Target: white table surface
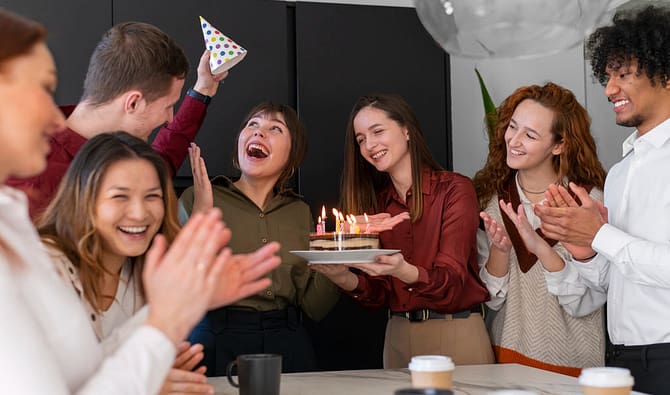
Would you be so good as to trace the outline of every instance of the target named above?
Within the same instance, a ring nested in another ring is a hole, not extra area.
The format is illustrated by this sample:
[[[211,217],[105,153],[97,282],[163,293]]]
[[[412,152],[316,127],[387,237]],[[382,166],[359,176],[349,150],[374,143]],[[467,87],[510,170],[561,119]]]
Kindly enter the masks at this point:
[[[523,389],[532,391],[539,395],[568,394],[582,394],[581,389],[576,378],[516,364],[492,364],[490,365],[479,365],[457,366],[454,375],[453,391],[458,395],[484,395],[492,391],[502,389]],[[396,389],[411,387],[409,371],[405,369],[383,370],[359,370],[303,373],[283,374],[281,380],[281,395],[392,395]],[[215,377],[208,380],[215,387],[217,395],[238,395],[238,389],[229,385],[226,377]]]

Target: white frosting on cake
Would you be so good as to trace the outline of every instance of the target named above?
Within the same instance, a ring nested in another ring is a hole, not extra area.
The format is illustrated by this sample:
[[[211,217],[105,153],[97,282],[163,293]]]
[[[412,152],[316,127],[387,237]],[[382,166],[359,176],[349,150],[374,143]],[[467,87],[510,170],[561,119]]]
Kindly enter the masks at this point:
[[[310,250],[346,250],[369,249],[379,249],[379,237],[377,233],[363,234],[352,234],[329,232],[321,234],[310,233]]]

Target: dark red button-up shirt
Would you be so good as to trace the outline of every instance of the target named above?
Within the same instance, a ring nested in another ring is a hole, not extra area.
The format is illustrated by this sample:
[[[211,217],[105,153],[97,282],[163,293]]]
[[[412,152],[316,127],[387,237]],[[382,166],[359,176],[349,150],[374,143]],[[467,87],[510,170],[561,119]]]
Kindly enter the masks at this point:
[[[422,176],[423,214],[417,222],[403,221],[392,230],[380,233],[380,247],[387,249],[400,249],[405,261],[418,267],[419,277],[417,283],[407,284],[392,276],[372,277],[359,273],[359,286],[349,294],[363,305],[374,307],[389,307],[392,312],[402,312],[420,309],[431,309],[441,313],[454,313],[468,309],[489,299],[488,292],[478,276],[476,233],[479,221],[476,195],[470,179],[457,173],[424,169]],[[409,192],[405,204],[399,197],[393,186],[390,186],[379,194],[379,210],[394,215],[408,211],[413,197]]]
[[[67,128],[51,136],[50,152],[47,158],[47,166],[44,172],[37,176],[25,179],[9,178],[6,184],[24,191],[28,197],[31,218],[34,218],[43,211],[54,197],[60,183],[75,155],[87,140],[72,129]],[[161,128],[152,143],[152,147],[165,159],[173,176],[181,165],[188,153],[189,144],[194,141],[195,137],[201,126],[205,116],[207,105],[189,96],[185,96],[172,122]],[[61,109],[67,118],[72,112],[76,106],[62,106]]]

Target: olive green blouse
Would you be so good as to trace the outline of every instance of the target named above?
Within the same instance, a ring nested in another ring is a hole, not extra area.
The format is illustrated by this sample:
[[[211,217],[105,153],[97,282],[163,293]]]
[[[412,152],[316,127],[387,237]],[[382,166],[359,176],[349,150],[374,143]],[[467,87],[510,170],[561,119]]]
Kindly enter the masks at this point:
[[[286,190],[278,193],[268,201],[265,208],[261,209],[253,202],[226,177],[217,175],[212,181],[214,206],[222,209],[224,223],[232,230],[232,237],[229,245],[234,253],[246,253],[254,251],[270,241],[278,241],[281,245],[279,255],[283,263],[268,275],[272,280],[270,287],[261,292],[235,303],[230,307],[264,311],[284,309],[291,305],[299,307],[313,320],[320,320],[327,314],[337,301],[339,294],[338,288],[323,275],[310,269],[305,260],[290,253],[291,250],[309,250],[309,235],[313,222],[309,208],[293,190]],[[193,187],[189,187],[180,197],[180,220],[185,221],[192,211],[194,194]]]

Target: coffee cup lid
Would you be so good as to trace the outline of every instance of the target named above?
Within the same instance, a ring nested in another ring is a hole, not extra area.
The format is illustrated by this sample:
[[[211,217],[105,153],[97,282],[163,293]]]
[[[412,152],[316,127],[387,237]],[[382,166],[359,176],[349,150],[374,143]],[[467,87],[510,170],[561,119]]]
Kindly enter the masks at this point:
[[[628,369],[613,367],[600,367],[596,368],[589,368],[583,369],[579,378],[579,383],[584,386],[605,387],[624,387],[633,386],[634,380]]]
[[[412,357],[411,361],[409,365],[409,369],[413,371],[438,371],[453,370],[455,366],[451,358],[447,356],[439,355],[424,355]]]

